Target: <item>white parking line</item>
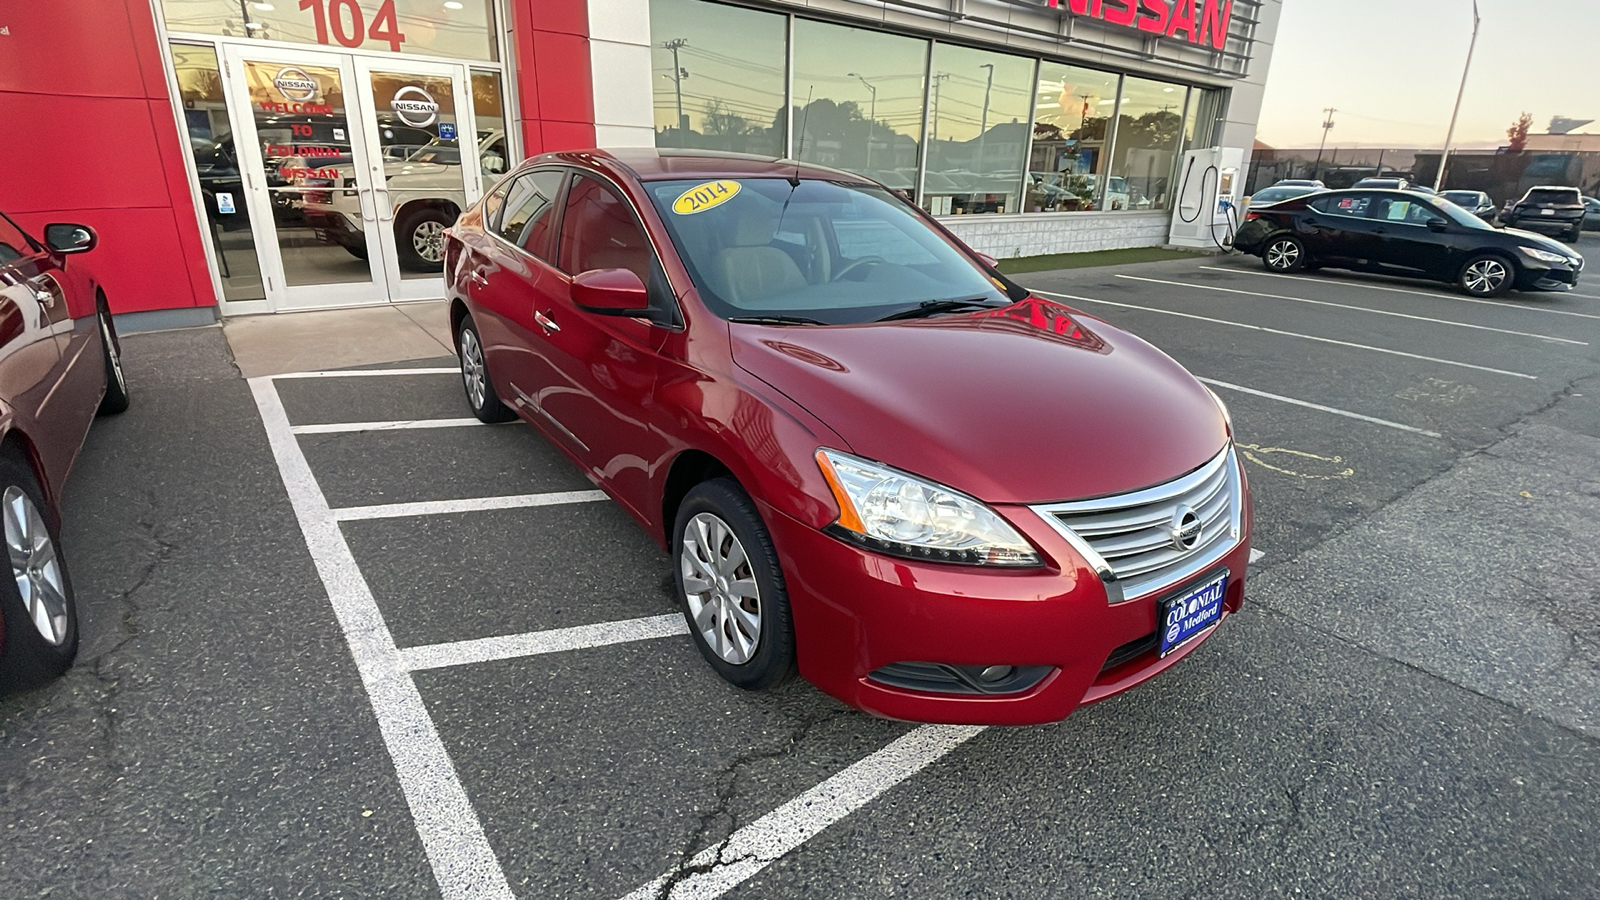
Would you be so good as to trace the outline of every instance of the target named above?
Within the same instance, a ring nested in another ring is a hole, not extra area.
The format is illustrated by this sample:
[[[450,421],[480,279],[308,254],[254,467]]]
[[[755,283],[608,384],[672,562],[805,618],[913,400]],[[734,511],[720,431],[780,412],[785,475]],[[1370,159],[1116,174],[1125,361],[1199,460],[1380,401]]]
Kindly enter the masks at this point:
[[[598,490],[590,490],[502,496],[454,500],[408,502],[339,508],[331,510],[333,518],[340,522],[522,508],[593,502],[607,499],[607,494]]]
[[[441,375],[445,374],[460,375],[460,369],[455,367],[430,368],[361,369],[296,372],[280,374],[262,377],[271,380],[386,376],[395,375]]]
[[[731,835],[723,844],[698,853],[685,868],[695,871],[672,886],[669,900],[709,900],[729,891],[814,836],[985,730],[982,726],[923,725],[911,731]],[[676,870],[634,890],[624,900],[654,900],[681,870]]]
[[[248,379],[275,459],[306,544],[342,630],[367,693],[403,793],[443,897],[447,900],[513,900],[514,896],[457,773],[368,586],[296,440],[271,376]]]
[[[578,626],[544,631],[460,641],[407,648],[400,651],[406,667],[414,671],[501,660],[689,634],[683,615],[668,614],[658,616]]]
[[[441,418],[429,419],[300,425],[292,426],[292,433],[297,435],[421,429],[463,427],[482,425],[481,421],[472,417],[463,418]]]
[[[1290,301],[1413,320],[1456,327],[1487,331],[1583,346],[1588,346],[1588,342],[1567,338],[1480,325],[1341,303],[1243,290],[1212,285],[1204,285],[1123,274],[1116,274],[1117,278],[1161,284],[1199,290],[1203,290]]]
[[[1539,307],[1507,302],[1467,297],[1450,293],[1399,288],[1369,283],[1359,279],[1333,277],[1325,279],[1327,283],[1348,285],[1367,289],[1424,296],[1442,300],[1483,304],[1511,309],[1554,314],[1593,319],[1600,319],[1600,315]],[[1306,283],[1305,277],[1257,271],[1235,267],[1222,267],[1201,265],[1200,269],[1272,278],[1279,278]],[[1573,294],[1572,296],[1583,297],[1588,295]]]
[[[1538,380],[1535,375],[1411,353],[1278,329],[1159,308],[1033,289],[1034,293],[1061,299],[1107,305],[1158,313],[1258,331],[1419,360],[1532,380]]]
[[[1209,378],[1196,376],[1202,382],[1235,391],[1321,411],[1361,421],[1436,438],[1443,437],[1440,433],[1404,424],[1285,396]]]

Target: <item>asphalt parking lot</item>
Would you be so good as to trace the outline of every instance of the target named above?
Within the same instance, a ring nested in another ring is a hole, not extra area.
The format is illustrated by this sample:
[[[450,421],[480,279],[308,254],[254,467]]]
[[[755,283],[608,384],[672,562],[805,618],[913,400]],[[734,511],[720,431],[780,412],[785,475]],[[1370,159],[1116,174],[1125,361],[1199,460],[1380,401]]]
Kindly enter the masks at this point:
[[[1572,293],[1474,301],[1435,285],[1339,273],[1280,278],[1237,256],[1020,276],[1028,286],[1143,335],[1213,386],[1230,407],[1254,493],[1256,561],[1245,607],[1182,665],[1149,683],[1045,728],[987,729],[908,725],[856,714],[800,681],[771,694],[746,694],[722,682],[693,650],[671,598],[668,560],[625,515],[529,428],[470,422],[452,359],[244,381],[216,329],[128,337],[125,362],[138,394],[129,414],[97,423],[66,497],[66,549],[84,608],[80,664],[55,686],[0,701],[0,895],[66,897],[1600,897],[1600,279]]]

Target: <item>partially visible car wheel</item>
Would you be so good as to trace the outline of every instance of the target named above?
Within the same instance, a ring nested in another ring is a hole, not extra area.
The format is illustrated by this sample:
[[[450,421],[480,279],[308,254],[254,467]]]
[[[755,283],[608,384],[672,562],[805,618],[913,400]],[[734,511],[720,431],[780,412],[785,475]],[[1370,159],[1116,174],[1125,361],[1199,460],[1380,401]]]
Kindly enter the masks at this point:
[[[1566,239],[1569,242],[1575,242],[1582,237],[1582,226],[1580,224],[1572,227],[1568,233]]]
[[[1481,297],[1491,297],[1501,295],[1510,289],[1514,280],[1514,272],[1510,263],[1498,255],[1485,254],[1473,257],[1465,263],[1458,276],[1457,283],[1466,293]]]
[[[491,424],[509,421],[515,418],[515,413],[501,401],[496,392],[489,375],[481,338],[470,315],[464,315],[458,327],[456,340],[465,391],[471,410],[480,421]]]
[[[404,213],[396,223],[396,238],[400,264],[407,270],[438,273],[442,271],[444,259],[444,231],[454,221],[454,217],[437,208],[423,207]]]
[[[11,574],[0,586],[0,613],[4,619],[4,642],[0,649],[0,688],[11,690],[32,687],[67,670],[75,657],[79,641],[77,612],[70,580],[61,554],[59,535],[46,519],[44,498],[31,470],[16,457],[0,457],[0,517]]]
[[[1300,271],[1308,262],[1304,243],[1299,239],[1290,235],[1279,235],[1269,239],[1262,253],[1262,259],[1265,266],[1269,271],[1284,273]]]
[[[130,395],[123,369],[119,340],[112,317],[107,308],[102,305],[97,312],[98,324],[103,346],[104,365],[106,373],[106,390],[96,413],[102,415],[117,414],[126,411],[130,404]]]
[[[765,690],[783,683],[796,673],[795,645],[790,609],[777,553],[751,499],[734,480],[719,477],[692,487],[679,507],[673,534],[674,569],[678,594],[693,639],[703,657],[727,681],[746,690]]]

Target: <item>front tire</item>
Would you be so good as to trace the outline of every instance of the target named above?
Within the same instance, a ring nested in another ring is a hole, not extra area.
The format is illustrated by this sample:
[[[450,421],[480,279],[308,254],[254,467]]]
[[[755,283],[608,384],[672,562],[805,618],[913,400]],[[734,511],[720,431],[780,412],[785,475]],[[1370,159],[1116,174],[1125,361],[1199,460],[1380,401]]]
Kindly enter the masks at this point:
[[[103,345],[104,366],[106,373],[106,390],[97,411],[97,415],[111,415],[125,412],[130,406],[131,399],[123,369],[119,338],[112,318],[107,308],[101,306],[97,313],[98,325]]]
[[[1279,273],[1291,273],[1301,271],[1307,264],[1307,255],[1304,243],[1299,239],[1291,235],[1279,235],[1269,239],[1262,253],[1263,264],[1268,271]]]
[[[470,315],[464,315],[458,327],[456,341],[464,386],[470,409],[481,422],[492,424],[509,421],[515,418],[515,413],[501,401],[496,392],[488,371],[481,338]]]
[[[1511,264],[1500,256],[1489,254],[1483,254],[1468,260],[1459,273],[1457,280],[1458,285],[1465,293],[1477,297],[1495,297],[1503,294],[1511,288],[1514,281],[1514,272]]]
[[[407,213],[396,222],[396,240],[400,265],[409,271],[437,273],[442,272],[444,260],[444,230],[454,222],[454,218],[438,208],[423,207]]]
[[[0,613],[4,620],[4,642],[0,649],[0,687],[8,691],[33,687],[66,671],[75,657],[79,641],[78,620],[74,594],[60,550],[60,536],[44,517],[45,502],[32,471],[16,457],[0,458],[0,517],[11,573],[0,586]]]
[[[701,483],[689,491],[678,510],[673,533],[675,584],[689,630],[699,651],[715,671],[734,686],[749,690],[770,690],[791,678],[796,672],[795,639],[785,585],[775,547],[749,496],[732,479],[721,478]]]

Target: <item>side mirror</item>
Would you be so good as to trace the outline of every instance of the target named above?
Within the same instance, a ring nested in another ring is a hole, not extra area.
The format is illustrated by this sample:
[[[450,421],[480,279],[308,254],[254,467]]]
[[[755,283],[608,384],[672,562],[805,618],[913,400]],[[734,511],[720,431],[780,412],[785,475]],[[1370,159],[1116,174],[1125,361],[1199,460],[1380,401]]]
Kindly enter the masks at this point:
[[[974,251],[974,255],[986,266],[991,269],[998,268],[998,260],[995,258],[985,253]]]
[[[1446,231],[1448,225],[1447,221],[1441,218],[1434,218],[1428,220],[1426,224],[1430,231],[1440,233]]]
[[[68,254],[84,252],[94,249],[98,241],[97,235],[92,228],[84,225],[67,223],[53,223],[45,226],[44,232],[45,242],[50,249],[59,254]]]
[[[571,283],[571,296],[574,303],[581,308],[595,314],[631,317],[647,317],[651,313],[647,288],[637,274],[628,269],[612,268],[591,270],[577,275]]]

